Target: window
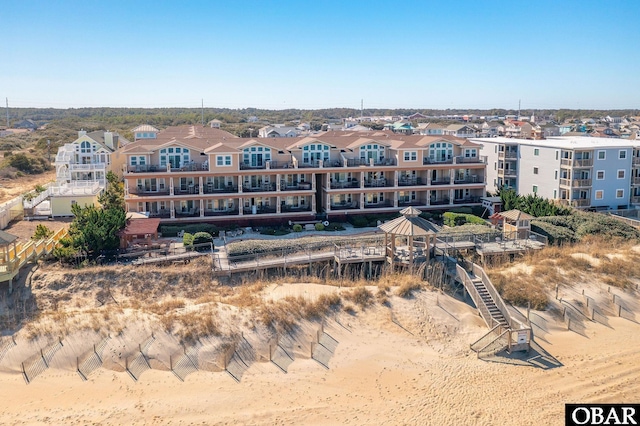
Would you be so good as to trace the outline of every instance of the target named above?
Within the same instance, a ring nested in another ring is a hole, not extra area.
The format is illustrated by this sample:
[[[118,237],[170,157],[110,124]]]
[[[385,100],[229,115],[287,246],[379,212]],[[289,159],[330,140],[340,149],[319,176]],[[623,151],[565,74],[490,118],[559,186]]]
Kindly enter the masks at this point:
[[[624,179],[625,177],[625,170],[623,169],[617,171],[617,178],[620,179]]]
[[[497,162],[494,162],[494,170],[497,170]]]
[[[405,151],[404,154],[404,161],[417,161],[417,152],[415,151]]]
[[[328,147],[328,145],[318,144],[312,144],[310,145],[305,145],[303,148],[303,163],[315,165],[319,161],[328,162],[330,157]],[[269,148],[265,148],[265,151],[270,150]],[[269,154],[269,161],[270,159],[270,152]]]
[[[534,156],[539,156],[539,150],[540,149],[536,148],[534,150]]]
[[[533,185],[532,191],[535,195],[538,191],[538,187],[537,185]]]
[[[137,158],[136,156],[132,156],[131,158],[130,156],[130,165],[134,166],[137,165]]]
[[[494,148],[496,148],[494,150],[496,154],[498,151],[498,147],[496,144]]]
[[[602,150],[599,150],[597,153],[597,159],[600,160],[605,160],[606,158],[606,151]]]
[[[559,158],[559,152],[557,149],[555,152],[555,159],[558,160]]]
[[[362,145],[359,150],[360,152],[360,158],[363,160],[374,159],[374,162],[378,162],[384,160],[384,146],[376,144],[369,144],[365,145]]]
[[[220,155],[216,156],[216,165],[219,166],[230,166],[231,164],[231,156],[229,155]]]
[[[554,179],[557,180],[558,178],[558,170],[555,170],[554,175]]]
[[[602,190],[596,190],[595,193],[595,199],[598,200],[602,200],[604,197],[604,191]]]
[[[533,170],[533,174],[537,175],[539,171],[539,168],[538,167],[534,167]]]
[[[624,189],[617,189],[616,192],[616,199],[617,197],[619,199],[624,198]]]
[[[477,156],[477,150],[475,149],[466,149],[465,148],[464,153],[465,158],[473,158]]]
[[[619,159],[625,159],[627,158],[626,153],[627,155],[627,151],[625,150],[619,150]]]
[[[598,170],[596,173],[596,180],[603,180],[605,177],[605,172],[602,170]]]
[[[557,199],[557,191],[555,188],[553,191],[553,199]]]

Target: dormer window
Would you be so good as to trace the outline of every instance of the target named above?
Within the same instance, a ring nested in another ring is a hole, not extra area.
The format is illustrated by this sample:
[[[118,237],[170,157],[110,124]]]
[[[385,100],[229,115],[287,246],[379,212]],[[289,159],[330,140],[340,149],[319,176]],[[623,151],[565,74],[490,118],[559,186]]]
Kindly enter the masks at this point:
[[[385,147],[378,144],[368,144],[360,146],[360,158],[365,160],[373,158],[375,162],[381,161],[384,157]]]
[[[312,164],[319,160],[321,160],[325,162],[329,161],[330,155],[329,146],[324,144],[311,144],[303,146],[303,163],[308,164]]]

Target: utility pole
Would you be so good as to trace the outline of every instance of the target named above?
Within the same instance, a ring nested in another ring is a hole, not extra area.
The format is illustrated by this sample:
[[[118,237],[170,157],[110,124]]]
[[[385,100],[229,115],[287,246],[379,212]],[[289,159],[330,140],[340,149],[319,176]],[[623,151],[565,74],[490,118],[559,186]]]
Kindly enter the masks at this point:
[[[8,100],[8,96],[6,99],[6,127],[8,130],[9,126],[9,117]]]
[[[362,121],[363,115],[363,99],[361,99],[361,117],[360,117]]]
[[[204,111],[203,98],[201,99],[202,105],[202,125],[204,128]]]
[[[49,164],[50,162],[50,140],[47,140],[47,144],[48,158]]]
[[[521,105],[521,101],[519,98],[518,114],[518,118],[516,119],[520,120],[520,115]]]

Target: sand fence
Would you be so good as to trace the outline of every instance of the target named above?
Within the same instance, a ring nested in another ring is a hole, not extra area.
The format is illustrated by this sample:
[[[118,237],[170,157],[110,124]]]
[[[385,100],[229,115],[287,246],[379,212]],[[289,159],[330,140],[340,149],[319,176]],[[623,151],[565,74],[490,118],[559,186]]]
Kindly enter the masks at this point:
[[[95,332],[87,331],[74,333],[64,338],[39,337],[35,339],[4,337],[0,341],[0,369],[22,374],[27,385],[49,368],[74,371],[86,382],[100,369],[127,373],[136,383],[145,372],[151,369],[170,372],[182,382],[187,376],[197,371],[226,372],[238,383],[253,364],[260,362],[271,362],[282,372],[287,373],[291,364],[297,359],[312,359],[327,369],[338,345],[338,341],[326,323],[307,322],[288,332],[283,332],[270,338],[264,338],[254,333],[248,335],[241,333],[228,337],[214,336],[203,337],[189,344],[181,344],[176,337],[163,330],[154,332],[143,326],[126,328],[116,335],[105,336]],[[343,326],[336,322],[334,329],[339,331]]]

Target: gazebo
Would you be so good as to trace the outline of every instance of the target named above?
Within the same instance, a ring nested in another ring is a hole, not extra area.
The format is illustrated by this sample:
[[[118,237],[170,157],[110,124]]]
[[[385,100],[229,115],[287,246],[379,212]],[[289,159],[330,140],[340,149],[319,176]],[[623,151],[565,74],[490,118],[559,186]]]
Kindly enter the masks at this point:
[[[514,209],[508,211],[496,213],[489,217],[492,222],[497,225],[498,223],[502,222],[503,235],[505,239],[526,239],[530,235],[531,227],[531,220],[536,218],[519,210]]]
[[[429,261],[431,246],[435,247],[436,241],[437,228],[432,223],[418,216],[422,212],[414,207],[408,207],[399,212],[403,215],[378,227],[385,233],[385,247],[387,260],[393,269],[396,255],[396,238],[401,237],[406,238],[408,254],[404,259],[400,258],[401,262],[408,260],[410,267],[413,267],[415,257],[418,252],[414,246],[416,240],[424,240],[425,247],[424,249],[426,261]]]

